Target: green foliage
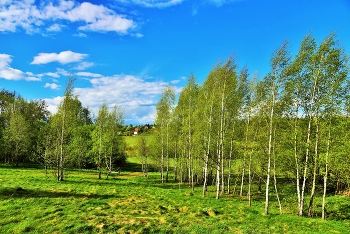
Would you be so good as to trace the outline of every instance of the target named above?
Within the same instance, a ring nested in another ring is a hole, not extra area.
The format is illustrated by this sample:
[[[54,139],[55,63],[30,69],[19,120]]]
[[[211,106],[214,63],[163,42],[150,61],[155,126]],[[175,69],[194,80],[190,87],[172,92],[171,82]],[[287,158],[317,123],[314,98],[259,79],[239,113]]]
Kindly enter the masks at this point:
[[[28,153],[29,149],[29,128],[27,123],[22,115],[18,113],[13,113],[10,119],[9,126],[5,129],[4,134],[4,139],[6,143],[6,149],[8,150],[7,154],[8,153],[12,156],[12,160],[18,165],[19,162],[22,161],[21,158],[22,157]]]
[[[40,147],[39,141],[40,131],[45,125],[48,117],[48,112],[46,103],[42,100],[28,101],[23,98],[14,92],[12,93],[4,89],[0,91],[0,146],[2,150],[0,152],[0,160],[10,163],[15,163],[17,164],[21,162],[39,161]]]
[[[319,190],[323,188],[323,209],[326,202],[325,198],[332,190],[338,193],[349,187],[348,173],[349,163],[345,158],[349,155],[347,148],[349,123],[348,117],[349,103],[348,91],[350,83],[348,79],[349,70],[347,54],[336,40],[335,34],[330,34],[319,45],[310,33],[303,40],[297,53],[293,58],[289,51],[289,42],[285,41],[272,55],[270,62],[271,70],[263,80],[254,81],[258,78],[254,75],[251,81],[246,67],[237,75],[237,67],[231,57],[224,63],[219,63],[211,70],[203,84],[198,86],[193,75],[190,76],[187,84],[181,92],[174,112],[170,120],[170,144],[168,145],[168,131],[166,135],[167,152],[172,154],[175,160],[174,169],[174,177],[181,182],[188,182],[194,191],[194,184],[203,184],[203,195],[205,195],[207,184],[217,183],[217,198],[226,192],[231,193],[232,184],[231,177],[235,180],[234,191],[238,180],[241,181],[241,196],[243,196],[245,177],[245,172],[249,174],[248,182],[250,187],[254,175],[259,177],[259,187],[266,182],[266,213],[268,213],[268,205],[271,193],[269,185],[273,183],[273,189],[279,201],[277,177],[283,176],[294,180],[297,197],[295,206],[299,208],[299,215],[303,215],[305,202],[309,202],[309,216],[311,216],[315,196],[320,196]],[[158,130],[152,148],[155,153],[164,156],[165,129],[168,130],[168,122],[161,122],[160,115],[167,116],[168,111],[161,111],[166,99],[162,97],[157,107],[157,118]],[[250,197],[250,188],[246,196]],[[263,175],[267,176],[263,182]],[[306,194],[310,192],[310,197]]]
[[[96,126],[91,133],[92,144],[92,148],[91,152],[94,157],[96,166],[99,171],[99,178],[101,178],[102,168],[104,164],[107,171],[107,178],[114,168],[124,162],[126,157],[124,144],[122,136],[118,133],[122,131],[123,121],[123,110],[119,107],[116,104],[110,112],[106,103],[103,103],[100,108],[96,121]]]

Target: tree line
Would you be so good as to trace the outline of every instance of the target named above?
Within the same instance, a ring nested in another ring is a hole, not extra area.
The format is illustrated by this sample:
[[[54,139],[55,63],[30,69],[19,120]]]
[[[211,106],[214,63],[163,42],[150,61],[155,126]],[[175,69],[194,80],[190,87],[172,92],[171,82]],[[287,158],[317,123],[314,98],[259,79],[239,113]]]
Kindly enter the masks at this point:
[[[47,105],[44,100],[28,101],[17,94],[4,89],[0,91],[0,146],[1,150],[0,155],[0,161],[7,163],[13,163],[17,165],[20,163],[40,163],[45,166],[46,172],[50,169],[54,169],[54,174],[59,182],[64,180],[65,168],[97,168],[98,172],[98,177],[101,178],[102,172],[106,172],[107,179],[111,172],[123,163],[126,159],[124,142],[120,133],[124,130],[123,110],[120,106],[116,105],[110,108],[104,102],[100,107],[96,118],[92,119],[89,108],[83,107],[77,96],[73,94],[74,83],[75,79],[73,77],[69,77],[64,94],[55,114],[50,114]]]
[[[256,74],[250,74],[247,66],[239,71],[232,56],[224,62],[220,62],[212,69],[202,85],[197,84],[194,74],[190,75],[187,83],[180,93],[178,101],[175,106],[175,94],[172,87],[167,87],[157,105],[156,124],[158,130],[155,136],[157,138],[161,177],[163,184],[169,180],[169,158],[174,159],[174,180],[187,184],[194,190],[196,186],[202,185],[202,194],[206,197],[207,185],[215,185],[217,199],[224,194],[237,193],[241,196],[247,196],[250,205],[253,182],[257,185],[259,192],[265,187],[265,214],[269,213],[270,192],[274,191],[282,214],[282,207],[278,191],[278,178],[282,177],[294,180],[297,199],[298,214],[312,216],[314,209],[314,202],[316,187],[322,187],[322,219],[326,217],[326,196],[329,192],[340,193],[350,188],[350,159],[349,155],[350,129],[349,65],[346,51],[337,40],[335,34],[331,34],[318,44],[310,32],[302,41],[296,55],[292,56],[289,50],[289,42],[285,41],[271,56],[269,73],[260,80]],[[308,204],[305,203],[308,191]]]
[[[239,70],[235,60],[231,57],[215,66],[200,86],[194,75],[190,75],[176,102],[174,89],[169,86],[165,89],[156,106],[155,127],[150,133],[151,137],[139,136],[138,152],[144,174],[148,175],[150,156],[158,162],[161,182],[166,183],[172,179],[181,183],[186,183],[194,190],[200,186],[203,197],[207,194],[208,186],[214,185],[217,200],[224,194],[237,193],[241,196],[248,196],[248,206],[251,206],[253,186],[257,187],[258,192],[265,190],[265,214],[269,213],[270,196],[276,196],[281,214],[283,209],[278,192],[278,178],[288,178],[294,182],[297,199],[298,214],[312,216],[314,211],[314,200],[317,188],[322,188],[322,218],[326,218],[326,197],[330,192],[338,194],[350,189],[350,160],[349,153],[350,131],[349,62],[345,50],[337,40],[335,34],[331,34],[318,44],[312,34],[308,34],[301,42],[298,52],[292,56],[289,50],[289,41],[284,41],[271,56],[269,73],[261,79],[246,67]],[[73,92],[75,78],[69,77],[64,94],[55,114],[50,114],[45,100],[27,101],[15,92],[0,89],[0,161],[7,163],[39,162],[52,171],[59,181],[64,180],[65,168],[96,168],[98,173],[98,178],[102,178],[102,173],[106,173],[106,179],[126,158],[124,137],[124,131],[131,132],[132,126],[124,126],[123,111],[119,105],[109,106],[104,102],[100,107],[96,117],[92,117],[89,109],[83,106],[78,97]]]

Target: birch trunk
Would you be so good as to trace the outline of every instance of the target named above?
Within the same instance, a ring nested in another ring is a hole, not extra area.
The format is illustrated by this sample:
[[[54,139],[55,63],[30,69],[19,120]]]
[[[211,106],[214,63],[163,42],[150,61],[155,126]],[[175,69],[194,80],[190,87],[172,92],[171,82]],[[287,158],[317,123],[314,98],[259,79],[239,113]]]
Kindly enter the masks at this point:
[[[312,217],[313,204],[315,192],[316,180],[317,171],[318,155],[318,150],[319,132],[319,125],[317,117],[316,118],[316,128],[315,145],[315,150],[314,161],[313,174],[312,187],[311,191],[309,204],[308,211],[308,217]]]
[[[311,123],[314,117],[313,114],[313,107],[312,106],[309,115],[309,117],[307,133],[307,140],[306,144],[307,146],[306,150],[304,168],[303,181],[301,195],[299,211],[299,216],[303,216],[304,198],[305,189],[307,176],[308,167],[308,163],[310,147],[311,124]],[[313,87],[312,91],[311,100],[312,105],[315,102],[315,98],[316,90],[318,83],[318,77],[320,73],[320,65],[318,68],[318,71],[314,79]],[[321,63],[323,59],[323,55],[321,58]]]
[[[251,206],[251,192],[252,178],[251,171],[252,157],[254,150],[253,146],[252,148],[249,156],[248,173],[249,180],[248,185],[248,195],[247,193],[248,199],[248,204],[250,208]],[[259,125],[256,129],[253,140],[253,142],[255,142],[257,137],[258,129]]]
[[[327,149],[325,157],[325,167],[324,184],[323,192],[322,203],[322,220],[325,220],[326,218],[326,208],[325,210],[326,198],[327,183],[328,175],[328,162],[330,147],[331,132],[330,123],[329,125],[328,134],[327,145]]]
[[[272,91],[272,99],[270,115],[269,120],[269,134],[268,153],[268,160],[267,171],[266,188],[265,207],[265,213],[267,216],[269,209],[269,185],[270,181],[271,163],[272,144],[273,126],[274,107],[275,103],[275,88],[273,84]]]
[[[206,145],[207,147],[204,158],[204,179],[202,195],[203,197],[206,195],[208,180],[208,166],[210,150],[211,138],[212,119],[213,101],[213,99],[212,99],[210,107],[209,118],[208,123],[209,121],[208,132],[207,141]]]
[[[64,138],[65,122],[66,115],[65,104],[65,99],[63,102],[62,125],[61,129],[60,146],[60,153],[58,175],[58,181],[62,181],[64,180],[63,175],[63,162],[64,158],[63,151]]]
[[[244,178],[245,174],[246,160],[246,156],[248,145],[248,135],[250,120],[250,116],[248,113],[248,118],[246,124],[245,142],[245,143],[243,155],[242,170],[241,182],[240,195],[242,198],[243,194]]]
[[[167,123],[166,128],[166,180],[165,178],[166,182],[168,182],[169,172],[169,128],[168,130],[169,126],[169,123]]]
[[[275,147],[276,139],[275,141],[276,137],[275,136],[276,132],[276,128],[275,126],[274,132],[273,149],[273,171],[274,171],[273,175],[274,181],[274,185],[275,191],[279,206],[280,214],[282,214],[282,207],[281,202],[280,200],[278,191],[277,186],[276,169],[276,160]]]
[[[231,165],[233,150],[233,137],[235,129],[235,123],[233,123],[232,131],[232,135],[230,145],[229,157],[228,166],[228,170],[227,187],[227,194],[230,194],[231,190],[230,192],[230,187],[231,171]]]
[[[161,130],[161,179],[163,185],[164,182],[164,139],[163,132],[163,128],[162,126],[160,132]],[[162,124],[163,126],[163,121],[165,120],[162,120]]]
[[[223,150],[224,130],[224,112],[225,104],[224,106],[225,90],[226,85],[224,81],[223,87],[223,91],[221,95],[221,100],[220,119],[220,128],[218,136],[219,136],[218,148],[217,163],[217,184],[216,199],[219,199],[220,187],[221,185],[222,187],[224,186],[219,183],[221,182],[220,173],[222,169],[223,159]]]
[[[297,129],[298,117],[298,113],[299,109],[298,104],[295,105],[297,105],[295,113],[294,126],[294,154],[296,169],[296,181],[298,204],[298,210],[300,211],[301,204],[300,187],[300,180],[299,167],[299,163],[297,149]]]
[[[216,199],[219,199],[220,195],[220,184],[221,180],[220,179],[220,174],[221,176],[220,172],[221,166],[220,168],[221,162],[221,156],[220,158],[221,153],[219,141],[219,138],[217,141],[217,152],[216,169]]]

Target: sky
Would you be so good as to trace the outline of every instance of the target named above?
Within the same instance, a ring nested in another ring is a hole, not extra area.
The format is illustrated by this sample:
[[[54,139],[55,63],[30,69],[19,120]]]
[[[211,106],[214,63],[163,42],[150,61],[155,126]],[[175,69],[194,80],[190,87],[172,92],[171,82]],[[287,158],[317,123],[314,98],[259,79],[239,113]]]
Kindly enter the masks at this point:
[[[303,38],[311,32],[319,43],[330,33],[336,32],[338,39],[349,55],[350,47],[350,0],[204,0],[200,1],[178,0],[0,0],[0,89],[15,91],[28,100],[44,99],[51,112],[55,113],[64,93],[65,87],[69,76],[76,77],[74,92],[85,107],[89,108],[95,115],[102,103],[106,102],[110,108],[117,104],[124,109],[125,124],[152,124],[156,113],[155,106],[166,86],[171,85],[178,94],[185,85],[189,76],[193,73],[198,83],[202,84],[215,65],[232,55],[239,69],[247,66],[250,74],[254,74],[262,79],[269,71],[269,61],[273,52],[286,40],[290,41],[290,49],[292,56],[296,53]]]

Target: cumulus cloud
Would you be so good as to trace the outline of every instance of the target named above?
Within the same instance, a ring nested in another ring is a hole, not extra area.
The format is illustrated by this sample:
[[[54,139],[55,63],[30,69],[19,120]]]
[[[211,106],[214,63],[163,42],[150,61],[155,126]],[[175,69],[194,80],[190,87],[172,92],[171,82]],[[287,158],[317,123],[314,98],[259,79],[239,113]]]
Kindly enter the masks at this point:
[[[47,28],[47,31],[53,32],[57,32],[61,31],[62,26],[58,24],[55,24],[51,25],[51,26]]]
[[[35,56],[33,62],[32,60],[31,64],[45,64],[53,62],[58,62],[62,64],[65,64],[75,62],[79,62],[89,55],[85,54],[77,53],[70,51],[63,51],[58,54],[56,53],[39,53],[39,55]]]
[[[64,76],[69,76],[70,74],[70,72],[66,71],[66,70],[61,68],[57,68],[57,74]]]
[[[79,63],[75,68],[74,66],[74,70],[84,70],[95,65],[93,62],[84,62],[86,61]]]
[[[102,104],[101,103],[105,100],[110,103],[117,102],[120,104],[125,104],[137,100],[143,100],[147,95],[151,98],[157,95],[162,93],[162,91],[167,84],[166,82],[147,82],[140,78],[134,76],[128,75],[116,75],[111,77],[101,77],[89,79],[92,87],[86,88],[76,88],[75,90],[81,99],[93,106]]]
[[[45,73],[44,75],[49,76],[54,78],[58,78],[61,76],[59,74],[51,72],[47,72],[49,73]]]
[[[121,0],[118,2],[127,3],[131,3],[145,7],[152,8],[163,8],[170,7],[176,5],[177,5],[183,2],[183,0],[133,0],[129,1],[125,0]]]
[[[75,75],[89,78],[90,86],[81,88],[77,87],[74,89],[74,93],[79,96],[79,100],[82,102],[83,106],[88,107],[92,113],[96,116],[102,103],[106,102],[110,108],[116,104],[123,108],[125,112],[124,118],[126,123],[140,124],[153,123],[155,118],[156,110],[155,106],[164,89],[169,83],[162,81],[153,81],[149,79],[146,80],[136,76],[130,75],[125,75],[103,76],[99,74],[87,72],[78,72]],[[62,97],[56,97],[51,99],[45,99],[49,106],[49,110],[53,113],[57,112],[57,107],[62,99]],[[181,91],[181,87],[174,87],[176,94]],[[52,84],[46,83],[47,88],[51,88]]]
[[[41,81],[41,78],[34,76],[30,76],[23,78],[27,81]]]
[[[94,73],[88,72],[77,72],[76,75],[79,76],[87,77],[91,77],[95,78],[102,77],[102,76],[103,75]]]
[[[169,84],[162,81],[146,81],[138,77],[130,75],[115,75],[110,77],[98,77],[90,79],[91,87],[81,88],[75,88],[75,93],[79,95],[79,98],[82,102],[84,106],[89,106],[96,114],[98,109],[103,102],[106,102],[111,105],[117,104],[124,108],[125,112],[125,119],[127,122],[152,123],[155,115],[155,105],[164,88]]]
[[[101,5],[97,5],[87,2],[80,3],[75,1],[69,1],[65,0],[57,1],[52,1],[18,0],[9,1],[2,0],[2,4],[0,6],[0,31],[9,32],[14,32],[19,28],[23,28],[28,33],[32,33],[39,32],[41,28],[45,26],[48,31],[60,31],[64,24],[77,22],[78,30],[93,31],[101,32],[112,31],[122,34],[125,34],[137,26],[135,22],[123,15],[117,13],[113,10]]]
[[[24,74],[22,71],[10,67],[10,63],[12,62],[11,56],[7,54],[0,54],[0,78],[3,78],[9,80],[20,80],[24,78]]]
[[[46,83],[44,87],[47,88],[49,88],[53,90],[58,90],[62,87],[61,86],[54,83]]]
[[[58,97],[50,98],[43,99],[46,103],[48,106],[48,111],[49,111],[53,114],[57,112],[57,107],[63,99],[63,97],[59,96]]]
[[[180,79],[176,80],[172,80],[170,83],[175,85],[176,84],[180,83],[182,80]]]

